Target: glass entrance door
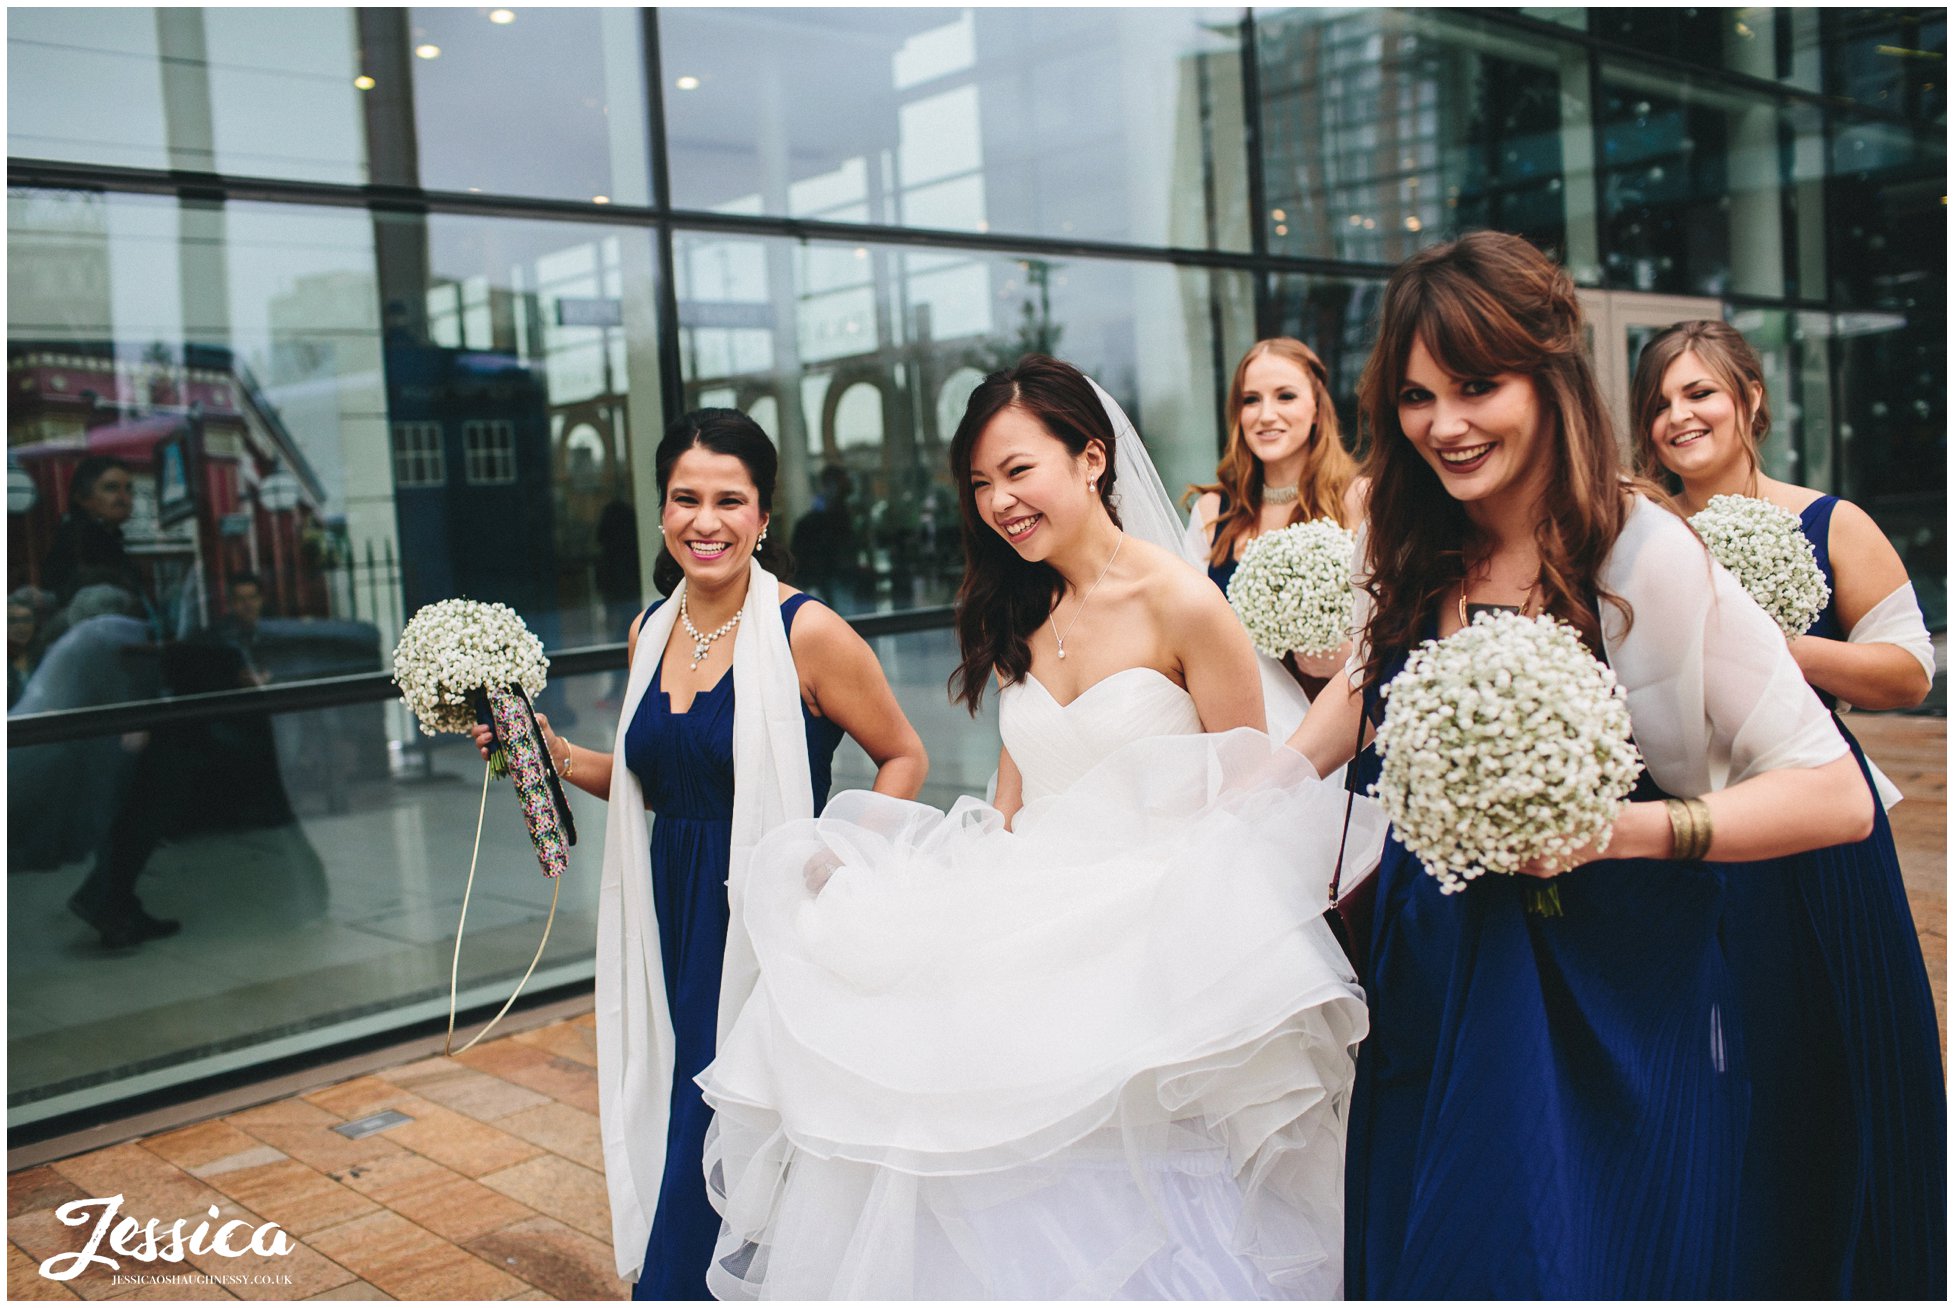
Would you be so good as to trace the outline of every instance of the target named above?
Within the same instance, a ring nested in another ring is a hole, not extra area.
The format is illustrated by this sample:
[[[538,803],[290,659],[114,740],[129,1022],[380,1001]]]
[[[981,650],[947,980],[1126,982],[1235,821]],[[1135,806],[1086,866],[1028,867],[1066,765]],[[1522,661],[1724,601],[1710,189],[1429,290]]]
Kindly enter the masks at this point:
[[[1693,319],[1723,319],[1723,303],[1716,298],[1655,295],[1637,292],[1584,290],[1579,292],[1599,384],[1622,441],[1628,445],[1629,391],[1638,353],[1652,337],[1675,322]]]

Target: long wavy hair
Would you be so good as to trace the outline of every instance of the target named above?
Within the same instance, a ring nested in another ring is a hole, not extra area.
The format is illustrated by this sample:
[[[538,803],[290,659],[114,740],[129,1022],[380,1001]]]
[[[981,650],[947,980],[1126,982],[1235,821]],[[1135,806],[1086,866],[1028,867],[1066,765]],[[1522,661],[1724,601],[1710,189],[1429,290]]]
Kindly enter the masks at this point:
[[[1586,348],[1575,286],[1566,272],[1518,236],[1482,231],[1419,252],[1395,270],[1385,289],[1378,339],[1359,384],[1360,409],[1371,443],[1363,470],[1371,479],[1368,525],[1373,572],[1365,586],[1376,603],[1367,636],[1366,684],[1375,684],[1397,652],[1416,644],[1434,607],[1480,558],[1487,545],[1459,502],[1451,496],[1398,423],[1398,398],[1413,342],[1421,340],[1442,369],[1459,378],[1522,374],[1529,379],[1552,430],[1539,448],[1550,465],[1533,532],[1541,563],[1541,594],[1545,611],[1571,623],[1595,649],[1601,644],[1597,598],[1612,603],[1632,622],[1628,602],[1599,588],[1598,576],[1633,507],[1613,433]]]
[[[659,491],[661,514],[674,466],[681,456],[694,447],[740,459],[755,485],[760,511],[771,514],[778,469],[778,449],[755,420],[737,409],[703,408],[683,414],[668,426],[653,457]],[[681,566],[662,539],[652,578],[661,593],[670,596],[684,576]],[[784,531],[769,538],[764,552],[767,569],[784,580],[791,573],[791,563],[784,544]]]
[[[1654,421],[1664,407],[1661,384],[1669,368],[1686,352],[1694,352],[1714,377],[1727,390],[1736,411],[1736,425],[1748,466],[1752,492],[1762,467],[1758,449],[1772,426],[1761,361],[1747,340],[1735,328],[1720,320],[1690,320],[1676,323],[1650,340],[1640,352],[1631,388],[1630,405],[1634,459],[1637,473],[1677,492],[1681,482],[1660,463],[1652,436]],[[1756,410],[1750,408],[1754,387]]]
[[[1343,445],[1336,410],[1329,390],[1327,368],[1309,345],[1290,337],[1260,340],[1243,355],[1235,368],[1228,395],[1229,437],[1213,484],[1189,486],[1183,503],[1206,493],[1219,492],[1224,507],[1215,524],[1209,560],[1213,566],[1228,562],[1240,542],[1258,533],[1265,477],[1263,461],[1253,453],[1241,427],[1241,410],[1247,369],[1254,360],[1268,354],[1295,364],[1306,376],[1315,404],[1315,422],[1304,449],[1305,465],[1299,484],[1300,493],[1285,525],[1322,518],[1341,522],[1344,515],[1343,496],[1357,474],[1357,464]]]
[[[956,603],[956,627],[962,660],[949,678],[953,697],[975,715],[993,673],[1008,685],[1026,677],[1031,661],[1029,639],[1060,597],[1064,580],[1050,564],[1023,559],[979,512],[970,478],[974,448],[986,427],[1002,412],[1013,407],[1036,421],[1076,459],[1095,440],[1104,447],[1106,462],[1096,493],[1116,526],[1120,520],[1110,498],[1116,482],[1115,431],[1088,378],[1072,365],[1046,355],[1025,355],[1014,367],[988,375],[973,391],[949,447],[949,464],[960,502],[964,571]]]

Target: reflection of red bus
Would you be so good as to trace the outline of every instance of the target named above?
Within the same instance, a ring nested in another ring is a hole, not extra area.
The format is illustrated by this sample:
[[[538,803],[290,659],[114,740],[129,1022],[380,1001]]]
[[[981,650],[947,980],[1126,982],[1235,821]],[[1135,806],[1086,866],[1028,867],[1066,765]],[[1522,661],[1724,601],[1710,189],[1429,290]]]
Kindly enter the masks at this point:
[[[8,588],[40,583],[47,548],[68,505],[73,470],[86,456],[111,455],[125,460],[135,472],[135,512],[124,528],[125,543],[160,605],[188,602],[195,611],[181,615],[197,625],[216,617],[228,573],[258,572],[274,613],[290,616],[327,613],[328,599],[317,561],[302,557],[318,544],[323,495],[318,480],[277,414],[228,350],[190,345],[182,358],[159,359],[153,347],[139,357],[98,344],[11,343],[9,347],[8,463],[32,481],[35,502],[23,512],[9,512]],[[159,503],[159,453],[165,456],[173,485],[165,503]]]

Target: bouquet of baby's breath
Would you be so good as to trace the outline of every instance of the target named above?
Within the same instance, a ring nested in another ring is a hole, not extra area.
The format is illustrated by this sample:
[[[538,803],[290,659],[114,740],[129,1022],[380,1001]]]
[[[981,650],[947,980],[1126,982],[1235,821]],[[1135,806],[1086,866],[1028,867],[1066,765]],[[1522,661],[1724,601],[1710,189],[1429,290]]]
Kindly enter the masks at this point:
[[[1798,516],[1763,499],[1738,495],[1717,495],[1689,520],[1715,559],[1725,567],[1789,637],[1803,634],[1824,610],[1832,592],[1817,564],[1813,545],[1801,529]]]
[[[1412,652],[1404,669],[1384,690],[1387,708],[1377,741],[1383,769],[1374,790],[1403,844],[1451,894],[1485,871],[1513,874],[1532,859],[1568,855],[1609,832],[1640,772],[1626,701],[1613,672],[1589,652],[1572,629],[1550,617],[1529,618],[1513,613],[1481,613],[1468,627],[1441,641],[1428,641]],[[1535,912],[1559,913],[1557,889],[1547,880],[1531,896]]]
[[[393,655],[394,679],[424,734],[466,733],[480,720],[477,707],[488,688],[519,684],[532,699],[545,686],[548,663],[541,643],[514,610],[503,604],[452,598],[422,607],[405,626]]]
[[[1312,655],[1333,652],[1349,638],[1353,593],[1349,582],[1355,542],[1352,533],[1329,519],[1320,519],[1265,533],[1246,545],[1226,595],[1259,651],[1275,659],[1294,651]]]

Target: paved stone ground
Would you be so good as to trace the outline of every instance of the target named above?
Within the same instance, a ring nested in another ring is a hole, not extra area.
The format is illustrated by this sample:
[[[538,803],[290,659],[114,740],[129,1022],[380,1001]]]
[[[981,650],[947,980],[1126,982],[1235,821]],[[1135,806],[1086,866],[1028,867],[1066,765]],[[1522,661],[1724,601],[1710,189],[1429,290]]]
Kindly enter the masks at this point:
[[[422,1060],[167,1133],[17,1172],[9,1176],[8,1293],[10,1299],[620,1299],[630,1291],[615,1275],[597,1119],[594,1019],[587,1014],[483,1044],[459,1057]],[[1891,813],[1910,899],[1937,997],[1945,1052],[1946,1000],[1945,720],[1940,718],[1855,715],[1850,724],[1867,749],[1910,798]],[[193,1227],[216,1207],[222,1221],[276,1222],[298,1242],[294,1252],[277,1258],[193,1255],[172,1284],[118,1284],[106,1269],[92,1268],[64,1284],[41,1278],[36,1269],[49,1256],[83,1247],[91,1230],[58,1223],[53,1210],[70,1200],[120,1193],[129,1214]],[[329,1128],[386,1108],[398,1109],[413,1122],[350,1142]]]

